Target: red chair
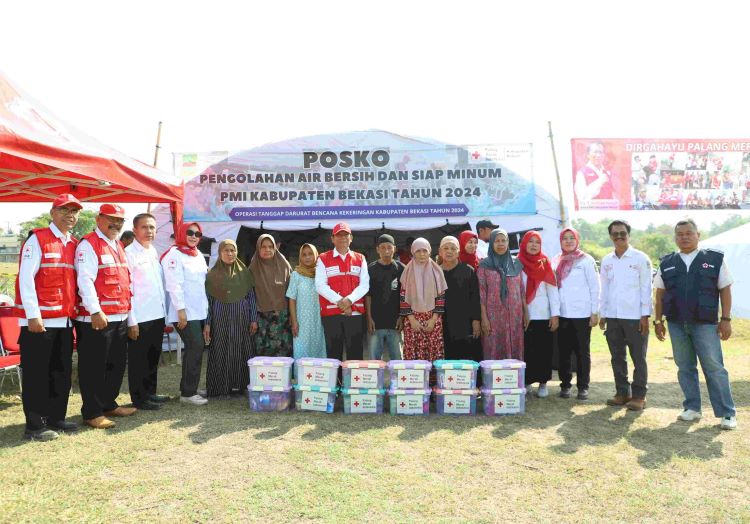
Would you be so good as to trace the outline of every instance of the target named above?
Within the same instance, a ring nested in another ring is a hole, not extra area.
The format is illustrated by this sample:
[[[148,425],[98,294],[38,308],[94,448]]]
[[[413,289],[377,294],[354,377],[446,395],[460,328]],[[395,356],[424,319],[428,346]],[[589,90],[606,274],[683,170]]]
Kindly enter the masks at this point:
[[[12,316],[12,307],[0,307],[0,392],[2,388],[6,374],[12,374],[14,370],[18,376],[19,390],[21,389],[21,385],[22,371],[20,365],[20,347],[18,343],[18,339],[20,334],[20,328],[18,325],[18,318]]]

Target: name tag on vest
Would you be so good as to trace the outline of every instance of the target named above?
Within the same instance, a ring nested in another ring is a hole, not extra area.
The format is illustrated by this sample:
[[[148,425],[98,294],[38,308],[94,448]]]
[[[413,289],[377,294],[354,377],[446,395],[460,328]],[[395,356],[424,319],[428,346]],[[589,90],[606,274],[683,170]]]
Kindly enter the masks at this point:
[[[671,266],[673,267],[665,268],[664,267],[663,272],[669,271],[672,270],[673,270],[677,267],[675,266]]]
[[[361,267],[360,266],[356,266],[352,265],[350,269],[350,273],[357,275],[359,275],[361,271]]]
[[[101,257],[101,264],[113,264],[115,263],[113,255],[109,254],[102,254]]]
[[[62,255],[59,253],[44,253],[44,258],[47,259],[58,259],[62,258]]]

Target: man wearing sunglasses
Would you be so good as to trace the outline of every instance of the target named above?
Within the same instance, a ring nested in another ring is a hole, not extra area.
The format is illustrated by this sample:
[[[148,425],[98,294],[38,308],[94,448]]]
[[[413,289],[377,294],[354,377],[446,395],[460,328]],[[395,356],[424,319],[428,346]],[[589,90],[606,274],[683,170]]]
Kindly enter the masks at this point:
[[[76,306],[76,279],[73,260],[78,241],[69,234],[77,222],[82,205],[72,194],[62,194],[53,201],[50,213],[52,220],[48,228],[33,229],[23,246],[16,283],[15,316],[19,317],[22,376],[22,400],[26,422],[24,438],[29,440],[48,441],[58,438],[58,432],[71,432],[77,429],[77,424],[65,421],[71,383],[73,340],[73,323]]]
[[[133,415],[137,408],[119,406],[116,400],[119,394],[126,364],[127,332],[127,318],[131,308],[131,280],[125,252],[121,244],[117,239],[124,224],[125,212],[121,206],[114,204],[103,204],[96,219],[97,228],[82,239],[76,251],[75,264],[77,272],[78,293],[80,298],[78,316],[76,320],[79,379],[83,404],[82,413],[85,424],[96,429],[108,429],[116,424],[107,417],[121,417]]]
[[[652,309],[652,265],[647,255],[629,245],[631,227],[625,220],[615,220],[609,224],[608,230],[615,249],[601,260],[600,327],[604,332],[609,347],[616,388],[615,396],[607,401],[608,406],[624,406],[633,411],[644,410],[646,400],[648,371],[646,358],[649,329],[649,319]],[[628,381],[627,349],[629,349],[634,368],[632,384]]]

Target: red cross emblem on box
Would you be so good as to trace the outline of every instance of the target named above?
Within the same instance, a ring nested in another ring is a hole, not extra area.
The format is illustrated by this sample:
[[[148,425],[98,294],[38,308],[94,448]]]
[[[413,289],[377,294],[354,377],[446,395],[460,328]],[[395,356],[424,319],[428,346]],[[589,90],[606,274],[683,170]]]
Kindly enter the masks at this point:
[[[355,401],[354,404],[355,407],[359,407],[360,404],[359,401]]]
[[[265,378],[265,374],[264,373],[260,373],[259,376],[262,380],[263,379]]]

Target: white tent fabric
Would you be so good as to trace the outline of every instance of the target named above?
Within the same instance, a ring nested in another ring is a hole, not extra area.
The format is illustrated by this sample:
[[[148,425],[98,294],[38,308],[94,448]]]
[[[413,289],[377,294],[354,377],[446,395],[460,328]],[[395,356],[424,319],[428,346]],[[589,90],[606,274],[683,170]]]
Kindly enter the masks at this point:
[[[744,266],[750,258],[750,223],[748,223],[710,238],[700,243],[701,247],[716,249],[724,252],[726,262],[734,279],[732,287],[732,316],[736,318],[750,319],[750,273],[744,271]]]

